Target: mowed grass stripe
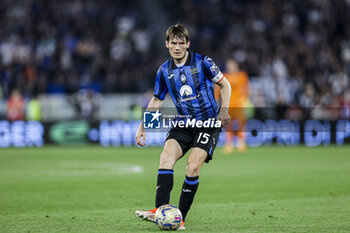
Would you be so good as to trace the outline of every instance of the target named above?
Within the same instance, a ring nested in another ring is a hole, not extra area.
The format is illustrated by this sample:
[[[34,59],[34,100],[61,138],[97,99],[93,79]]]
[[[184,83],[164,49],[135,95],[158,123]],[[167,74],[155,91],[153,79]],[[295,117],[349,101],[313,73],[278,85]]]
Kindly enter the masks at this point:
[[[153,224],[142,222],[134,217],[135,209],[145,209],[153,207],[156,176],[161,148],[106,148],[90,147],[50,147],[26,149],[0,149],[0,232],[160,232]],[[200,177],[200,186],[195,202],[186,222],[187,232],[350,232],[349,220],[350,186],[350,147],[316,147],[318,148],[272,146],[251,149],[245,154],[222,155],[219,147],[216,151],[214,160],[209,164],[204,165]],[[143,167],[143,172],[136,174],[105,174],[98,164],[110,164],[131,164]],[[172,204],[177,205],[186,165],[186,159],[182,159],[175,167],[175,182],[171,200]],[[68,171],[67,175],[45,175],[45,171],[60,169],[60,161],[71,162],[76,165],[62,169]],[[96,162],[96,175],[69,175],[71,171],[91,169]]]

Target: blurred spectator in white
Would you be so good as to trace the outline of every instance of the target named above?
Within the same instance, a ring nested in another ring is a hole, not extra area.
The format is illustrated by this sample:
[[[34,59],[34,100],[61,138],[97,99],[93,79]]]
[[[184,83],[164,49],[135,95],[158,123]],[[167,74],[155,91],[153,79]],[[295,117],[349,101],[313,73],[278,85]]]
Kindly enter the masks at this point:
[[[314,107],[315,107],[315,103],[316,99],[315,90],[313,84],[309,83],[307,83],[305,87],[304,91],[301,95],[299,101],[299,105],[302,107],[303,111],[303,115],[304,119],[308,119],[310,117]]]
[[[117,35],[113,41],[111,42],[110,55],[113,60],[121,62],[119,61],[121,61],[129,56],[131,52],[131,45],[127,38],[125,36]]]
[[[307,83],[305,87],[304,93],[300,96],[299,104],[300,102],[301,107],[306,108],[311,108],[315,106],[315,91],[313,85],[311,83]]]
[[[72,96],[71,101],[71,102],[75,108],[78,112],[80,117],[80,119],[90,121],[92,121],[96,119],[96,115],[98,110],[97,97],[93,91],[92,90],[88,90],[82,89],[77,93]]]

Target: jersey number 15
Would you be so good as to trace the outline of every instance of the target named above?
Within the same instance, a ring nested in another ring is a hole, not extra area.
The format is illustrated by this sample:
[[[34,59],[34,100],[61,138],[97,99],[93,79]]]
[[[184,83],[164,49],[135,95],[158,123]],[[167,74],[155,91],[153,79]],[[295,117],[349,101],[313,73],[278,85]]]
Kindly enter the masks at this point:
[[[209,142],[210,134],[201,132],[201,134],[200,132],[197,140],[197,144],[199,142],[202,144],[207,144]]]

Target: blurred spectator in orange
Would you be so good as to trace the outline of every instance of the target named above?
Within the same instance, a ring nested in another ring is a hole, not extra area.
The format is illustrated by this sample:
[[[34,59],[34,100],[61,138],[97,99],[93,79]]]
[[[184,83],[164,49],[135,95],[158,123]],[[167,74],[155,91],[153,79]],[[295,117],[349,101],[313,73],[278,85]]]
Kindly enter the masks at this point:
[[[7,103],[7,120],[12,121],[20,120],[24,120],[25,118],[25,102],[19,90],[16,89],[12,91],[11,96],[8,100]]]
[[[225,76],[231,85],[231,98],[230,103],[229,112],[231,119],[231,123],[227,125],[226,130],[227,130],[226,143],[224,147],[224,153],[228,154],[234,151],[234,147],[233,143],[235,136],[238,136],[237,150],[240,152],[245,152],[247,147],[246,145],[244,132],[245,126],[247,120],[245,108],[249,102],[249,97],[250,93],[248,76],[246,72],[239,69],[239,66],[235,60],[231,59],[226,61],[226,71]],[[219,88],[215,88],[215,98],[218,100],[220,97],[220,92]]]

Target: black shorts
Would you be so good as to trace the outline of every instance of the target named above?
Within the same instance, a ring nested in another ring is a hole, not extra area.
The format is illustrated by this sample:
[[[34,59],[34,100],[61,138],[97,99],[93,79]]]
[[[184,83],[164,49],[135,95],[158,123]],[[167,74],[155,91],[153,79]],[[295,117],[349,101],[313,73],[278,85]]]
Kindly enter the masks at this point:
[[[204,161],[207,163],[212,159],[214,151],[218,141],[220,132],[221,132],[221,128],[184,128],[174,127],[168,132],[165,142],[169,139],[173,139],[177,141],[182,150],[184,156],[191,147],[196,147],[200,148],[204,150],[208,153],[207,159]]]

